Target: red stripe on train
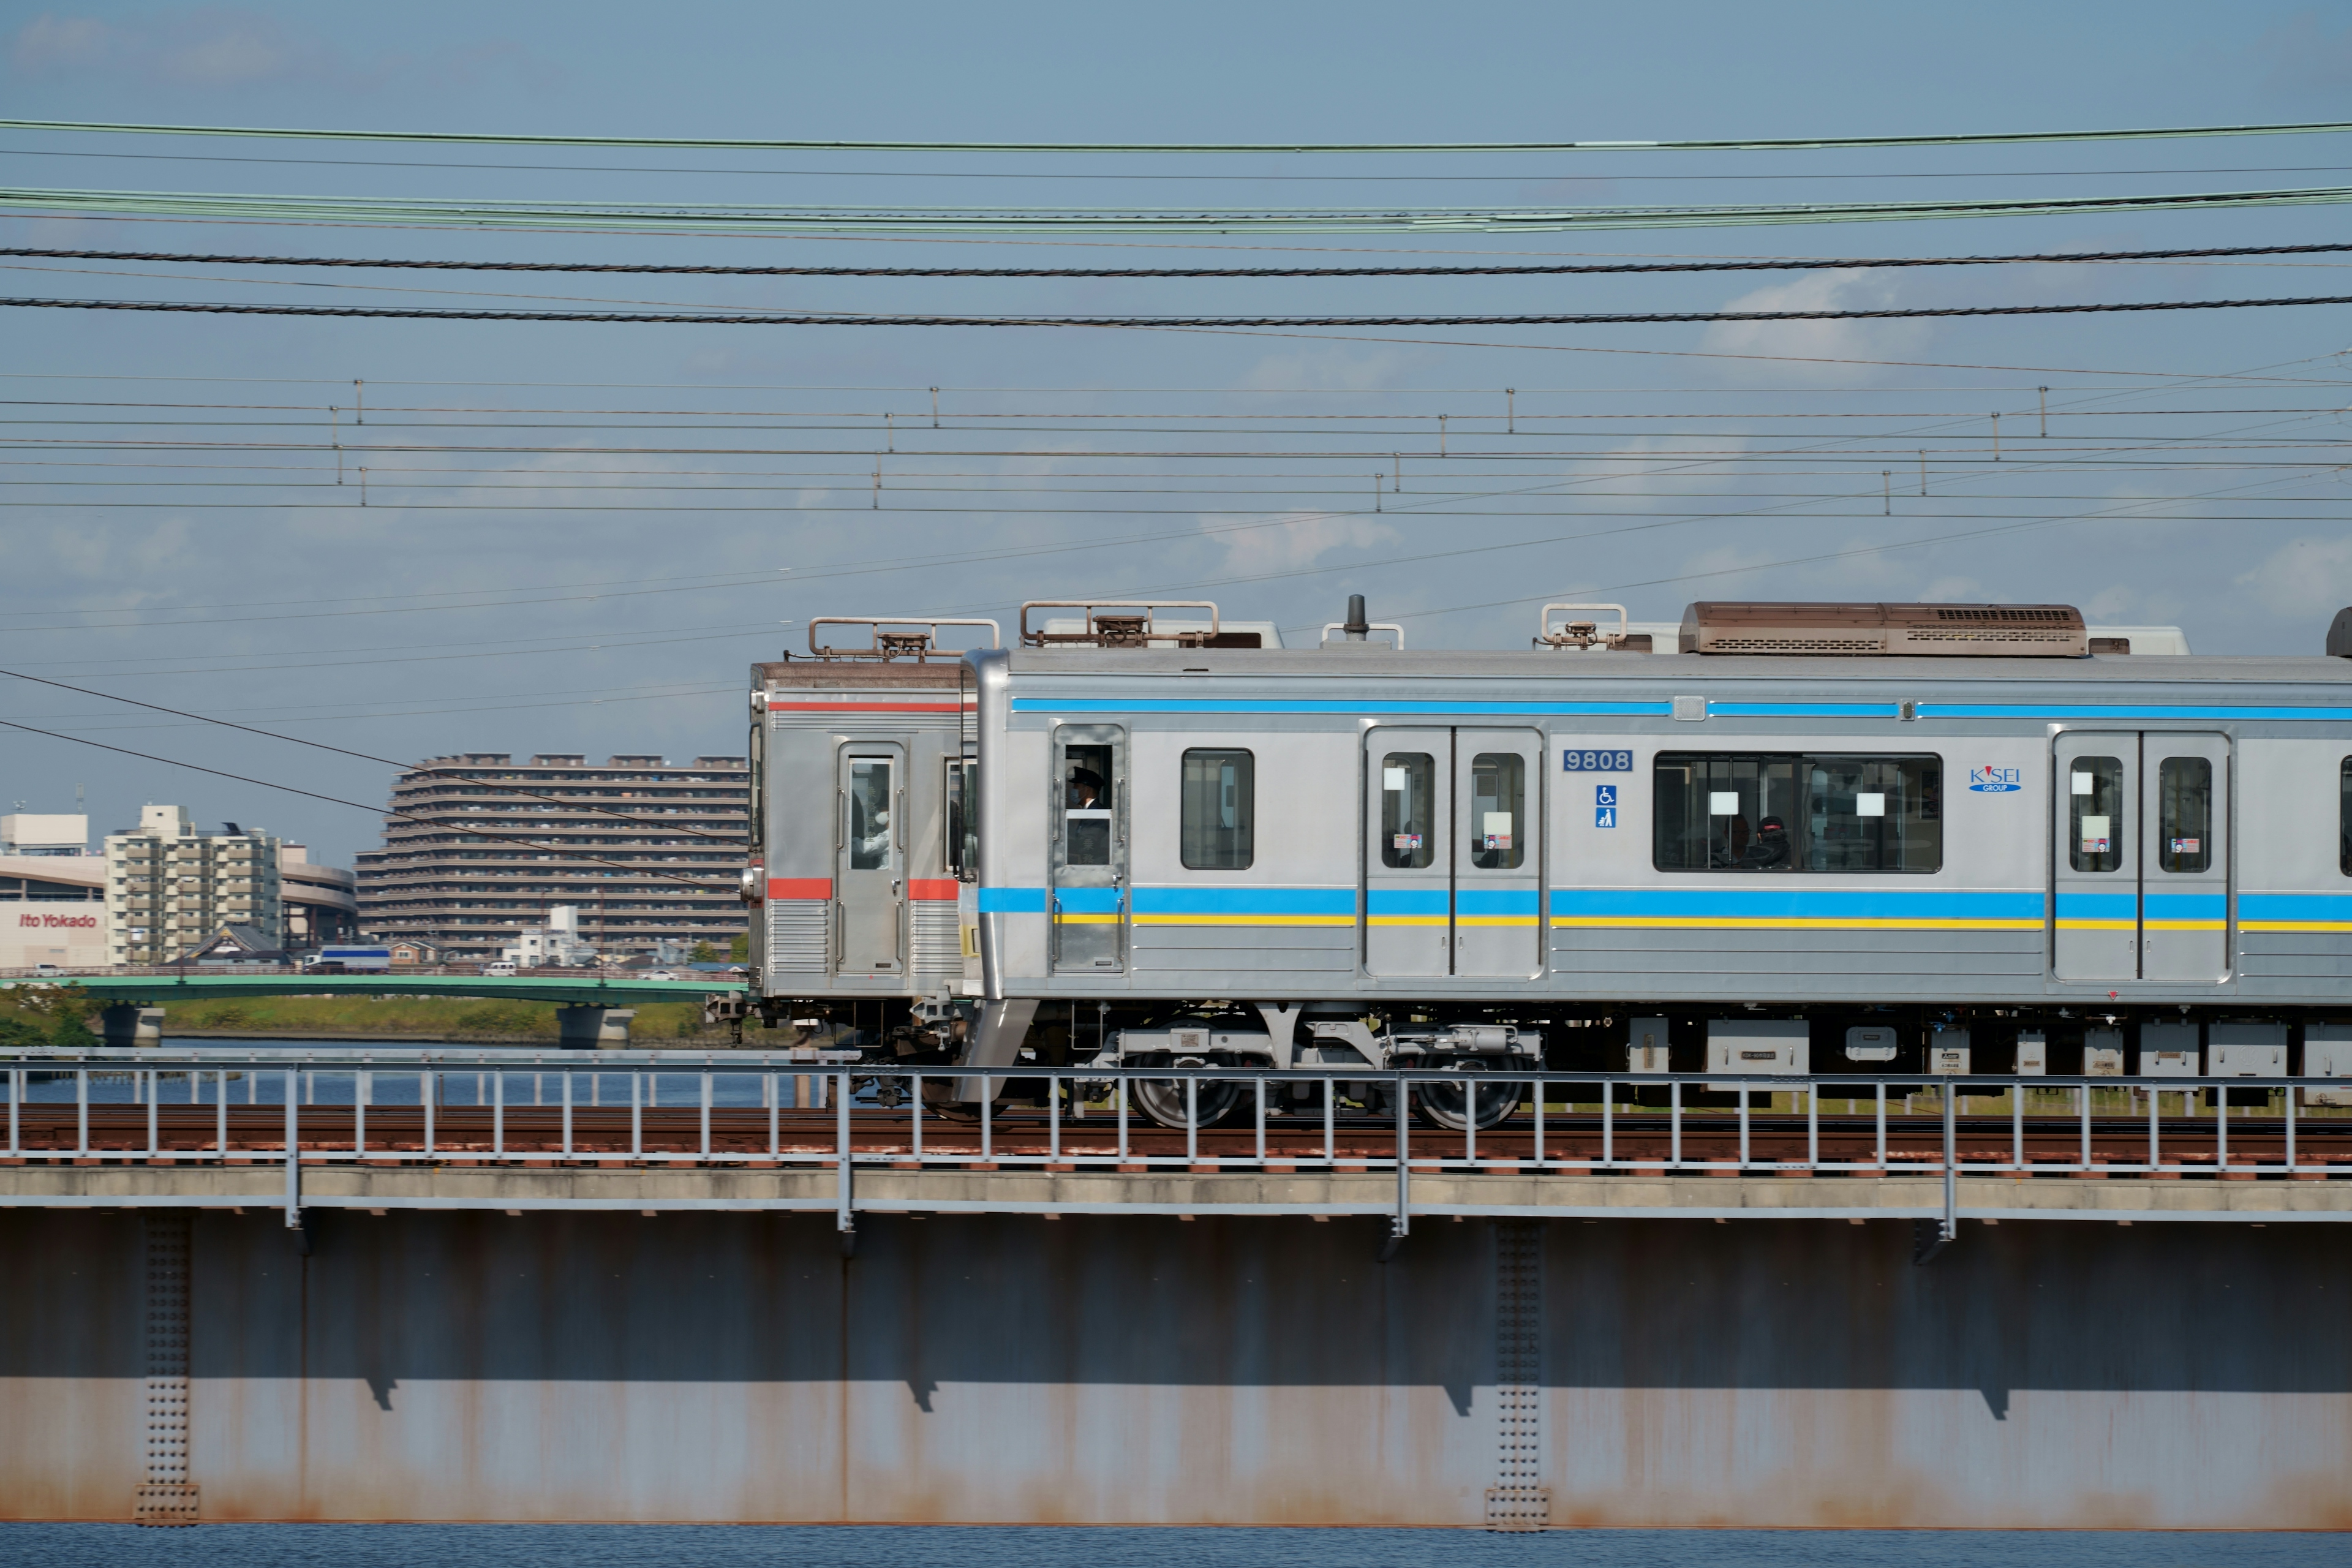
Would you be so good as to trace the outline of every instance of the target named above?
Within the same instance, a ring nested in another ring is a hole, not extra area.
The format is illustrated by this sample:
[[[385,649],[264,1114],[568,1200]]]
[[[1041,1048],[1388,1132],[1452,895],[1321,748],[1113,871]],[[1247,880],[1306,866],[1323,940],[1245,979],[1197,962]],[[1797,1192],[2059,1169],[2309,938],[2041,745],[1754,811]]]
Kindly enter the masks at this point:
[[[966,704],[957,702],[939,703],[781,702],[771,700],[767,704],[768,711],[840,712],[959,712],[964,710]]]
[[[775,900],[829,900],[832,896],[832,881],[827,879],[772,879],[768,882],[768,898]]]
[[[910,879],[908,884],[908,896],[912,900],[921,901],[951,901],[957,899],[959,885],[956,879]]]

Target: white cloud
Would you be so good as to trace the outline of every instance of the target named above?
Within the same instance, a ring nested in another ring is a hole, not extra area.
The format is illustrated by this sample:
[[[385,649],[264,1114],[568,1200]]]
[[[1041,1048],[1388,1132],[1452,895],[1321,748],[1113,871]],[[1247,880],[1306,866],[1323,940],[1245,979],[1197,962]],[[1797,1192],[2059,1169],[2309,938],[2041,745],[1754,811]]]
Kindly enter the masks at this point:
[[[2234,580],[2238,585],[2279,616],[2304,618],[2327,614],[2352,602],[2352,533],[2330,538],[2303,537],[2285,544]]]
[[[1880,321],[1823,321],[1712,323],[1701,342],[1705,352],[1722,354],[1774,356],[1780,362],[1726,367],[1742,377],[1849,383],[1878,377],[1870,365],[1813,362],[1900,360],[1917,356],[1932,338],[1933,325],[1918,319]],[[1732,312],[1755,312],[1887,309],[1897,305],[1898,283],[1882,275],[1856,268],[1811,273],[1741,296],[1722,308]]]
[[[1368,520],[1309,515],[1291,520],[1274,527],[1252,529],[1222,536],[1225,551],[1223,570],[1235,575],[1250,575],[1308,568],[1334,551],[1394,542],[1401,537],[1395,528]]]

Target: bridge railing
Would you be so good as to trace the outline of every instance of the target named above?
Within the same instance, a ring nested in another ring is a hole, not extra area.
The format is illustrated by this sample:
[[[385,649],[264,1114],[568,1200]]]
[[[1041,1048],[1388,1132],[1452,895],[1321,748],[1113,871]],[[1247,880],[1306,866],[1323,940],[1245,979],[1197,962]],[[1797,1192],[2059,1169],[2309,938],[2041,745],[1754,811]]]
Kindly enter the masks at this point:
[[[1738,1081],[1711,1075],[1127,1068],[1018,1066],[987,1069],[875,1067],[838,1051],[609,1051],[302,1047],[4,1052],[6,1158],[31,1162],[135,1158],[237,1163],[269,1155],[314,1164],[609,1163],[1222,1172],[1421,1168],[1542,1173],[1969,1174],[2324,1179],[2352,1176],[2352,1084],[2330,1079],[1966,1077],[1848,1074]]]

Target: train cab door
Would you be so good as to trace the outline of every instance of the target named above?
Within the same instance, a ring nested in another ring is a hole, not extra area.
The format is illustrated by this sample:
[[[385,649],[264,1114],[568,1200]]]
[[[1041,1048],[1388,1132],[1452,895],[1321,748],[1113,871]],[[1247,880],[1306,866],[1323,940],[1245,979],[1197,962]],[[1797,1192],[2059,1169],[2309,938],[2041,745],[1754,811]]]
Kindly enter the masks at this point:
[[[1455,799],[1462,805],[1454,836],[1454,973],[1464,976],[1528,978],[1540,973],[1539,874],[1543,860],[1537,839],[1541,815],[1534,795],[1541,784],[1541,739],[1535,731],[1461,729],[1454,732]]]
[[[893,744],[853,742],[840,749],[837,789],[835,967],[841,973],[903,973],[907,890],[907,782],[903,747]]]
[[[1122,726],[1070,725],[1058,728],[1055,734],[1049,847],[1051,942],[1050,963],[1053,973],[1117,973],[1125,972],[1127,959],[1126,920],[1129,864],[1126,731]]]
[[[2053,974],[2066,981],[2214,983],[2228,977],[2229,743],[2224,736],[2205,734],[2068,731],[2055,741]]]

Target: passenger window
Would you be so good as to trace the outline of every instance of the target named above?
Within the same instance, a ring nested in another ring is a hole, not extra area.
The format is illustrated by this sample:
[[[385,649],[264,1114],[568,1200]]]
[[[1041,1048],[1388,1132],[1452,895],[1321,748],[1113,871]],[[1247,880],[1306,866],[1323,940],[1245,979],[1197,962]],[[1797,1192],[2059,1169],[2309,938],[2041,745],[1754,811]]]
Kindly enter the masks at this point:
[[[1480,868],[1505,869],[1520,868],[1524,859],[1526,837],[1524,826],[1525,761],[1517,753],[1480,753],[1474,756],[1471,768],[1472,797],[1468,826],[1470,863]]]
[[[2203,872],[2211,864],[2211,763],[2208,759],[2174,757],[2162,760],[2158,771],[2158,865],[2168,873]]]
[[[850,868],[854,870],[887,870],[892,868],[892,763],[887,759],[850,759],[849,824]]]
[[[2068,847],[2072,869],[2080,872],[2115,872],[2123,863],[2123,765],[2114,757],[2077,757],[2069,763],[2070,825]]]
[[[1424,868],[1433,864],[1435,849],[1433,824],[1435,769],[1433,757],[1426,753],[1387,753],[1381,760],[1381,847],[1382,865],[1389,868]]]
[[[1111,862],[1115,776],[1111,744],[1070,744],[1064,747],[1066,763],[1063,781],[1066,846],[1065,863],[1070,866],[1109,866]]]
[[[1941,868],[1941,761],[1934,755],[1862,756],[1661,753],[1654,769],[1654,865],[1660,870],[1777,873],[1934,873]]]
[[[1185,868],[1238,870],[1250,868],[1254,859],[1254,757],[1247,750],[1188,750],[1182,754],[1181,780],[1181,860]]]

